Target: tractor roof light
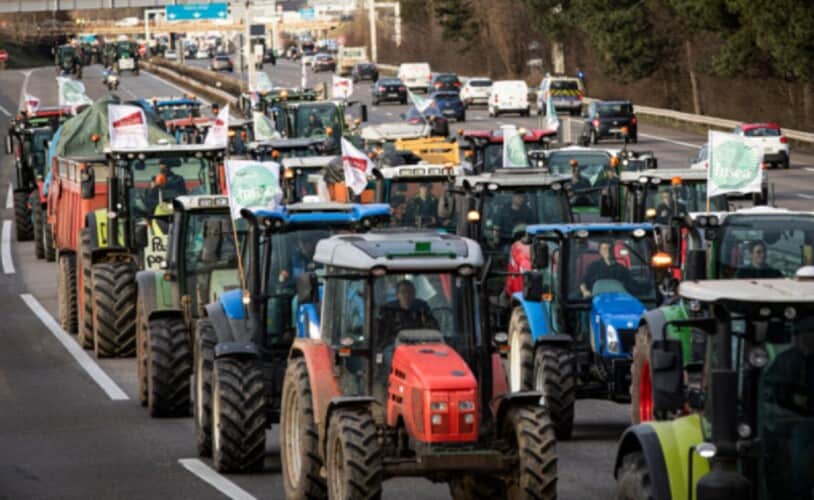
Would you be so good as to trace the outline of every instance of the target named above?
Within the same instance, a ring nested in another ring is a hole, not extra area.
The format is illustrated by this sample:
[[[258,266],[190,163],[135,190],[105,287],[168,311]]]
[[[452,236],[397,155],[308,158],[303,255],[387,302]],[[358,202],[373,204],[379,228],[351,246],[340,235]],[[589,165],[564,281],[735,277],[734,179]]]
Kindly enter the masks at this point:
[[[657,210],[654,208],[648,208],[645,213],[645,218],[647,219],[651,219],[655,218],[657,214]]]
[[[100,138],[99,134],[95,134],[95,133],[91,135],[91,141],[95,143],[99,142]]]
[[[641,176],[640,178],[639,176],[638,182],[641,184],[646,184],[648,183],[650,179],[646,176]]]
[[[671,179],[671,185],[674,186],[681,186],[683,183],[683,181],[681,177],[679,176],[673,176]]]
[[[333,128],[329,126],[325,128],[325,132],[327,136],[332,136],[333,132]]]
[[[293,169],[289,167],[284,169],[283,178],[287,180],[291,180],[295,177],[295,173]]]
[[[579,166],[579,162],[575,159],[571,159],[569,162],[570,166],[574,168],[578,167]]]
[[[632,236],[636,239],[640,239],[646,236],[647,232],[642,228],[637,228],[632,231]]]
[[[478,210],[474,209],[469,211],[468,211],[466,216],[467,220],[467,222],[476,223],[474,222],[479,222],[481,218],[480,213]]]
[[[274,160],[276,160],[280,157],[280,153],[279,150],[273,149],[271,155]]]
[[[619,166],[619,158],[615,156],[613,157],[611,157],[610,164],[611,167],[615,168]],[[571,161],[576,161],[574,160],[573,160]]]
[[[672,259],[670,255],[664,252],[657,252],[652,256],[651,261],[652,267],[656,269],[666,269],[672,267]]]

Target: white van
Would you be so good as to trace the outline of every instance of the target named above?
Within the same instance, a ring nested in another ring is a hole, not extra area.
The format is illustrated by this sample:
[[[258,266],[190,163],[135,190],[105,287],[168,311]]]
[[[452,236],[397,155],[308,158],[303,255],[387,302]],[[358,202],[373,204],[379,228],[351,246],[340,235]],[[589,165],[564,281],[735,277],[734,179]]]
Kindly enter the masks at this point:
[[[491,89],[488,107],[489,117],[496,117],[503,113],[518,113],[522,116],[530,116],[530,108],[528,100],[528,88],[526,82],[521,80],[505,80],[503,81],[495,81]]]
[[[412,91],[419,90],[426,92],[431,82],[432,75],[429,63],[404,63],[399,66],[397,77],[404,83],[406,87]]]

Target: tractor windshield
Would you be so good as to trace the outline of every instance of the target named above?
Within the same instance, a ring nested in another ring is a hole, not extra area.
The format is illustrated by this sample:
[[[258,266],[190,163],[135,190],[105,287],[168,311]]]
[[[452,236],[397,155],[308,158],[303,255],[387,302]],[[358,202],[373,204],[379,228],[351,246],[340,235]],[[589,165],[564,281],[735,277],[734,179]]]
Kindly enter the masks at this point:
[[[814,215],[763,215],[733,214],[725,219],[718,242],[717,266],[719,266],[718,277],[723,279],[740,278],[757,278],[790,277],[802,266],[814,264]]]
[[[129,201],[131,214],[135,217],[151,217],[161,206],[165,206],[178,196],[183,195],[211,194],[209,181],[213,166],[211,159],[190,157],[165,157],[130,160],[129,165],[133,178],[133,184],[129,191]]]
[[[548,158],[547,163],[550,173],[554,175],[571,175],[571,181],[574,194],[571,200],[571,205],[575,208],[598,208],[602,189],[606,188],[611,180],[616,177],[616,171],[610,167],[610,155],[603,152],[594,152],[588,151],[582,152],[564,151],[552,153]]]
[[[655,209],[655,217],[654,222],[661,224],[669,223],[671,217],[685,215],[689,213],[708,211],[706,202],[707,182],[701,182],[686,182],[677,186],[653,184],[649,184],[645,201],[645,210]],[[725,196],[717,196],[710,200],[709,211],[727,211],[728,205]]]
[[[158,113],[161,120],[166,121],[190,118],[197,118],[201,116],[199,104],[185,104],[181,105],[166,105],[158,107]]]
[[[478,154],[480,156],[476,161],[481,164],[482,171],[490,172],[503,167],[503,143],[487,143]],[[530,166],[527,159],[527,166]]]
[[[568,263],[566,288],[569,302],[584,302],[599,294],[619,292],[631,294],[643,302],[656,302],[656,286],[650,262],[653,249],[652,241],[645,232],[639,238],[636,230],[630,233],[616,232],[585,232],[577,231],[567,240],[568,250]],[[558,257],[554,255],[552,262]]]
[[[484,243],[487,251],[491,249],[507,253],[510,244],[523,234],[527,225],[545,223],[558,223],[571,222],[567,194],[561,189],[553,189],[549,186],[509,189],[503,188],[496,191],[488,191],[484,200],[481,220]]]
[[[332,103],[298,106],[296,117],[296,137],[319,138],[328,137],[330,128],[330,135],[337,138],[342,132],[341,123],[342,117],[337,106]]]
[[[427,179],[407,179],[403,178],[389,180],[387,199],[393,209],[393,220],[395,225],[409,227],[441,229],[454,233],[455,225],[454,213],[446,214],[446,218],[440,218],[438,212],[439,200],[443,195],[447,185],[446,178],[442,181],[434,181]]]

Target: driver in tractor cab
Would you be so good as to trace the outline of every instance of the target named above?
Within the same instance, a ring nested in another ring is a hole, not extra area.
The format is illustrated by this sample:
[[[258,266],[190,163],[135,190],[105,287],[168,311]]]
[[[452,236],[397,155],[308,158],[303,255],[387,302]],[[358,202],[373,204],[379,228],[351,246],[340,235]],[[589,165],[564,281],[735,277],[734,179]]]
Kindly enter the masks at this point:
[[[416,286],[410,281],[405,279],[398,282],[396,286],[396,299],[388,302],[381,308],[380,315],[378,319],[378,330],[381,334],[381,350],[388,349],[388,355],[392,355],[392,349],[399,332],[403,330],[420,329],[439,329],[439,325],[427,302],[416,298]]]
[[[420,226],[431,224],[435,222],[438,212],[438,199],[431,193],[431,183],[422,183],[419,187],[418,193],[414,197],[409,200],[405,211],[404,220],[406,224],[413,224]]]
[[[148,213],[152,213],[160,203],[166,201],[168,202],[179,196],[187,194],[186,184],[183,178],[173,172],[169,166],[163,160],[159,162],[159,173],[152,178],[150,182],[146,201]]]
[[[589,265],[580,284],[580,292],[584,298],[591,298],[593,294],[592,290],[595,283],[600,280],[614,280],[620,282],[629,292],[633,287],[633,281],[629,270],[624,266],[618,263],[612,253],[613,245],[612,241],[603,241],[599,243],[599,250],[600,258]]]
[[[515,234],[514,231],[518,226],[532,224],[536,222],[533,210],[529,207],[526,194],[522,193],[516,193],[512,195],[511,204],[498,214],[498,225],[502,234]]]
[[[316,235],[309,232],[298,233],[295,247],[290,254],[288,266],[280,271],[278,277],[278,281],[282,284],[293,286],[295,277],[313,268],[313,260],[317,243],[323,236],[318,234]]]
[[[665,188],[660,194],[661,202],[656,208],[655,222],[661,224],[668,224],[672,218],[685,215],[688,213],[686,204],[680,201],[674,200],[672,188]]]
[[[305,135],[309,137],[320,134],[325,132],[324,126],[321,120],[317,115],[316,112],[311,112],[308,117],[308,123],[305,130]]]
[[[590,189],[592,187],[591,183],[589,179],[581,175],[578,160],[572,159],[570,163],[572,170],[572,177],[571,182],[573,190],[578,192],[582,190]]]
[[[766,263],[767,253],[767,249],[766,244],[762,241],[754,241],[749,245],[750,264],[740,268],[736,271],[735,278],[782,278],[783,274],[778,270],[770,266]]]

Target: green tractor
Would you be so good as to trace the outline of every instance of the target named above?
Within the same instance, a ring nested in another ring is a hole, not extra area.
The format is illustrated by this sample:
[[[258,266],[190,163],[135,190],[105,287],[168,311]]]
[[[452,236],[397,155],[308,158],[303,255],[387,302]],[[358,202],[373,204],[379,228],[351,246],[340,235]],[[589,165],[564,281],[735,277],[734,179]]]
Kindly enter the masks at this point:
[[[139,58],[138,47],[136,43],[131,41],[119,41],[116,45],[115,59],[113,65],[114,70],[120,74],[124,71],[131,71],[135,76],[139,76]]]
[[[672,233],[671,260],[682,265],[673,271],[683,280],[792,277],[799,267],[814,264],[814,213],[759,206],[728,213],[702,213],[675,219],[665,231]],[[703,358],[703,336],[696,335],[692,329],[676,326],[678,321],[696,318],[709,314],[702,302],[677,297],[656,309],[649,311],[641,317],[636,335],[631,370],[631,417],[633,424],[644,421],[669,419],[698,409],[701,405],[697,392],[692,390],[680,395],[670,387],[662,387],[656,379],[661,362],[653,357],[653,345],[658,342],[677,341],[682,345],[680,364],[690,387],[697,387],[701,382],[700,362]]]
[[[138,292],[136,333],[139,399],[153,417],[185,416],[190,410],[189,382],[192,371],[192,336],[197,320],[204,315],[204,306],[217,300],[223,292],[240,287],[234,236],[238,233],[231,223],[228,197],[220,195],[177,196],[173,201],[173,221],[167,242],[168,250],[165,269],[139,271],[136,276]]]
[[[56,48],[55,53],[55,60],[58,76],[67,76],[72,75],[79,79],[82,79],[82,63],[79,51],[73,46],[69,44],[65,44]]]
[[[697,388],[687,388],[681,359],[685,356],[685,345],[678,339],[662,335],[650,346],[654,363],[653,384],[664,389],[666,395],[681,400],[687,390],[698,393],[699,411],[665,422],[646,422],[627,428],[620,441],[614,469],[618,481],[616,498],[621,500],[680,499],[715,500],[809,500],[814,494],[814,399],[812,373],[814,348],[814,268],[804,267],[797,271],[795,279],[752,279],[685,281],[679,287],[680,300],[698,304],[704,313],[692,318],[671,320],[661,327],[689,329],[698,338],[702,353],[701,382]]]

